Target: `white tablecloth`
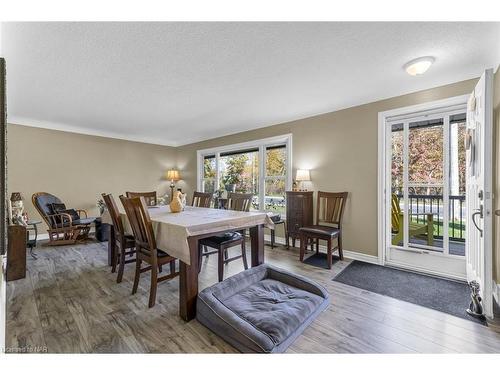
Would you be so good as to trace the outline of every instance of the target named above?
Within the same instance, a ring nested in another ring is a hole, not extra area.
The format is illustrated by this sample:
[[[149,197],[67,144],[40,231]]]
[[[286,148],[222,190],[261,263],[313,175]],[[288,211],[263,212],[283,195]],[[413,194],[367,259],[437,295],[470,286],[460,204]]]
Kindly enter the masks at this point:
[[[148,209],[152,222],[158,248],[165,251],[170,255],[179,259],[187,264],[190,264],[190,255],[187,237],[225,231],[230,231],[239,228],[246,227],[250,227],[262,224],[269,228],[274,229],[274,224],[267,213],[255,211],[247,212],[206,208],[202,208],[186,206],[185,210],[179,213],[171,213],[169,206],[161,206],[159,207],[153,207]],[[120,212],[126,233],[132,234],[131,228],[123,209],[122,207]],[[102,216],[102,223],[112,224],[111,217],[106,210]]]

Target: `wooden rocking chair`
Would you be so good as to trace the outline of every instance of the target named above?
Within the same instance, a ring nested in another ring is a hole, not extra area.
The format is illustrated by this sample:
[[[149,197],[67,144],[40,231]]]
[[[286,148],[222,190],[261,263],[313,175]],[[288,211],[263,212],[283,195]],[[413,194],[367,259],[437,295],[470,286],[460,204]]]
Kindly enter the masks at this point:
[[[391,205],[392,208],[391,215],[392,233],[395,234],[392,239],[392,245],[398,246],[401,241],[403,241],[404,235],[404,213],[401,211],[399,199],[396,194],[392,194]],[[409,221],[409,238],[421,235],[427,235],[427,246],[433,246],[433,234],[434,230],[433,225],[433,213],[411,213],[415,216],[427,216],[427,220],[425,224]]]
[[[95,221],[95,217],[88,217],[87,212],[83,210],[67,209],[63,202],[55,196],[45,192],[38,192],[32,195],[32,203],[40,215],[44,220],[48,227],[49,241],[46,245],[52,245],[52,246],[73,244],[87,240],[91,225]]]

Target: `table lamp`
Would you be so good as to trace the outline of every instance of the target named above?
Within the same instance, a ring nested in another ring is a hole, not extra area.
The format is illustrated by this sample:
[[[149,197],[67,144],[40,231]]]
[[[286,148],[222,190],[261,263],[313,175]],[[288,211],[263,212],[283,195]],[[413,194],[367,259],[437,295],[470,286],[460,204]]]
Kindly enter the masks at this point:
[[[171,202],[173,198],[173,194],[175,186],[175,182],[180,180],[180,174],[178,170],[168,170],[167,172],[166,179],[171,181],[170,186],[171,192],[170,196],[170,200]]]
[[[296,175],[296,181],[299,181],[300,183],[300,191],[307,191],[307,189],[304,189],[303,186],[303,182],[306,181],[311,181],[310,174],[310,170],[304,169],[298,169]]]

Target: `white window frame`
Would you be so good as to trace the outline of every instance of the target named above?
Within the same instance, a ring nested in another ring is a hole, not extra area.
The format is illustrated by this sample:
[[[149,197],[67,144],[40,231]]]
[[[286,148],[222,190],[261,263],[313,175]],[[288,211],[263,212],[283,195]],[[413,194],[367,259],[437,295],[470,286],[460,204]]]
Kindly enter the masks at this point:
[[[219,159],[221,153],[230,152],[252,148],[258,148],[259,152],[259,209],[265,210],[265,185],[266,179],[273,178],[278,178],[281,176],[267,176],[265,167],[266,165],[266,148],[281,145],[286,145],[286,169],[287,173],[285,177],[285,190],[291,190],[292,182],[292,133],[279,136],[272,137],[246,142],[221,146],[207,149],[197,150],[197,191],[203,191],[203,178],[204,156],[215,155],[216,163],[216,188],[220,177],[220,172]]]

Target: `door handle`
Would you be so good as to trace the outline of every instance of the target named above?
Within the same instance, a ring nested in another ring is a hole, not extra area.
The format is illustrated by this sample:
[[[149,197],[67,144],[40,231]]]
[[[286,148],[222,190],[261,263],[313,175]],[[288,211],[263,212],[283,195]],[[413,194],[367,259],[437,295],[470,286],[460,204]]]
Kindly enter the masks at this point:
[[[481,218],[483,218],[483,206],[481,205],[479,209],[475,210],[477,211],[472,214],[472,220],[474,225],[480,233],[481,238],[483,235],[483,229],[481,229],[478,225],[476,221],[476,216],[480,215],[478,216]]]

